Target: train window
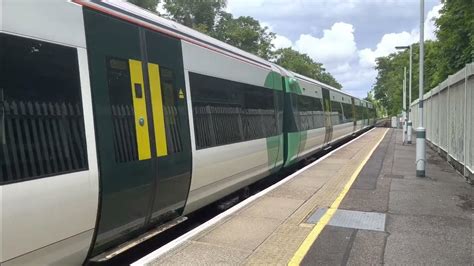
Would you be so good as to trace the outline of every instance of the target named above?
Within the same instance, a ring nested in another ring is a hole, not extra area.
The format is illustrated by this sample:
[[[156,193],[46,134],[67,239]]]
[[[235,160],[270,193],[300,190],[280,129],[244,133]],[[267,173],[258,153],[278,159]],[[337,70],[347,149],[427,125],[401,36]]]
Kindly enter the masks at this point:
[[[136,140],[136,136],[134,110],[130,85],[130,73],[128,60],[113,58],[107,58],[107,75],[111,109],[113,124],[115,158],[117,162],[125,162],[138,160],[138,150]]]
[[[353,112],[352,104],[346,103],[342,103],[343,111],[344,115],[343,119],[343,123],[353,122],[354,121]]]
[[[299,131],[315,129],[324,127],[324,119],[325,119],[323,110],[322,105],[321,99],[302,95],[297,95],[298,115],[298,129]]]
[[[77,53],[76,49],[55,44],[0,33],[0,95],[1,118],[0,132],[0,183],[8,183],[84,170],[88,168],[87,156]]]
[[[194,123],[196,142],[196,148],[199,149],[273,136],[279,134],[280,130],[277,109],[280,109],[278,102],[278,97],[276,91],[266,88],[227,80],[194,73],[189,73],[192,97]]]
[[[341,103],[336,101],[332,101],[331,104],[332,111],[331,113],[331,117],[332,125],[337,125],[345,122],[344,121],[342,106]]]
[[[182,142],[180,132],[180,125],[179,116],[177,108],[178,104],[177,105],[179,94],[178,96],[174,84],[174,73],[169,69],[164,67],[160,67],[160,77],[162,92],[163,103],[164,113],[167,144],[168,154],[176,153],[182,151]]]

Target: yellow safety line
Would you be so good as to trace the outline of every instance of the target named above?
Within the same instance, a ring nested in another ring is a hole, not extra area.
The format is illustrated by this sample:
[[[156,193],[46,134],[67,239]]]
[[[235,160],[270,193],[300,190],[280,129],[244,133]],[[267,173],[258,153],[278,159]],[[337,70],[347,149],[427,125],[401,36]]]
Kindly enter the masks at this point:
[[[350,189],[353,183],[359,174],[363,167],[368,161],[375,150],[379,145],[385,136],[388,131],[387,128],[383,135],[365,158],[353,173],[349,180],[345,185],[343,189],[336,199],[314,227],[298,249],[288,264],[292,266],[300,264],[312,245],[316,240],[324,228],[329,222],[347,193]]]

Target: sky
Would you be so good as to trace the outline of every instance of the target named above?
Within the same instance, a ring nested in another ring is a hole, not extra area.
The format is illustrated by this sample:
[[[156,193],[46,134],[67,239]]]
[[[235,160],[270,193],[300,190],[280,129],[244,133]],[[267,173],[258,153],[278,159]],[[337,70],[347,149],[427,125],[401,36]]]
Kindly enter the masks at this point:
[[[395,46],[405,46],[419,41],[419,0],[228,0],[226,10],[236,16],[252,16],[277,35],[273,43],[276,48],[292,47],[296,50],[307,54],[316,61],[321,63],[343,86],[343,90],[359,97],[365,97],[374,84],[377,73],[375,69],[375,58],[385,56],[396,51]],[[439,16],[439,11],[442,6],[439,0],[425,0],[425,39],[435,39],[435,27],[433,19]]]

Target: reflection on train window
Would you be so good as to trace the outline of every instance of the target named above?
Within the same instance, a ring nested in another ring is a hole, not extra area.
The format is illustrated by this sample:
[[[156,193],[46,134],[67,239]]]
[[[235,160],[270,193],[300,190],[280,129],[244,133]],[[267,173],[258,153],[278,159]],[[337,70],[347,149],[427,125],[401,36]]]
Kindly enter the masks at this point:
[[[346,103],[342,103],[343,111],[344,115],[343,119],[343,123],[352,122],[354,121],[353,113],[353,109],[352,104]]]
[[[115,158],[117,162],[126,162],[138,160],[138,151],[136,139],[136,133],[134,111],[131,88],[130,73],[128,60],[115,58],[107,58],[106,62],[107,68],[107,77],[113,125]]]
[[[322,100],[319,98],[315,98],[307,96],[301,95],[296,95],[297,101],[298,119],[297,117],[298,131],[300,131],[321,128],[325,127],[324,121],[325,117],[323,110],[322,104]]]
[[[356,106],[357,113],[356,116],[358,121],[361,120],[363,120],[367,118],[366,109],[366,108],[362,106],[362,103],[359,104],[361,105]]]
[[[193,107],[194,124],[196,139],[196,148],[199,149],[249,140],[263,138],[276,135],[281,133],[281,126],[278,126],[280,119],[276,109],[280,109],[279,105],[281,94],[274,90],[262,87],[227,80],[203,75],[195,73],[189,73]]]
[[[331,104],[331,110],[332,108],[331,117],[332,125],[336,125],[344,123],[344,119],[342,107],[341,103],[336,101],[332,101]]]
[[[168,154],[177,153],[182,151],[182,142],[180,132],[181,132],[180,127],[179,115],[177,107],[178,106],[177,102],[179,97],[178,93],[175,89],[174,82],[174,76],[173,71],[169,69],[164,67],[160,67],[160,79],[161,83],[164,114],[165,121],[166,139]]]
[[[0,102],[1,112],[0,129],[2,133],[0,137],[0,183],[8,183],[88,169],[87,155],[80,86],[77,53],[76,49],[40,41],[0,33],[0,85],[2,97]]]

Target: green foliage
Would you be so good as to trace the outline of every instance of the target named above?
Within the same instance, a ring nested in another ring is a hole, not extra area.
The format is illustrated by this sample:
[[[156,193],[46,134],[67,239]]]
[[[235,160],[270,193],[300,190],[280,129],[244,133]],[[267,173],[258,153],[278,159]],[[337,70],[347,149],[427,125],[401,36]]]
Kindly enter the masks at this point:
[[[226,0],[161,0],[167,13],[163,15],[173,20],[248,52],[269,60],[276,58],[276,63],[288,69],[298,73],[320,81],[339,89],[342,87],[331,74],[324,69],[321,64],[314,61],[306,54],[302,54],[289,48],[281,49],[275,52],[272,51],[274,47],[272,43],[275,37],[275,33],[269,31],[268,27],[263,27],[259,21],[249,16],[243,16],[234,18],[232,14],[223,11],[227,2]],[[127,0],[130,2],[142,7],[156,12],[156,8],[160,0]]]
[[[318,63],[312,60],[307,54],[303,54],[296,51],[291,48],[284,48],[278,49],[275,53],[276,60],[276,64],[277,64],[287,69],[300,74],[317,80],[325,83],[339,89],[342,87],[335,79],[334,77],[323,68],[321,63]]]
[[[273,48],[272,41],[275,37],[274,33],[269,31],[267,27],[262,27],[259,22],[253,18],[248,16],[242,16],[237,18],[233,18],[232,14],[225,12],[220,12],[218,21],[214,29],[210,34],[213,37],[243,50],[257,55],[268,60],[272,56],[271,49]]]
[[[167,11],[170,18],[184,25],[201,31],[202,32],[211,32],[213,29],[217,15],[226,7],[226,0],[164,0],[164,7]]]
[[[152,11],[156,13],[157,11],[157,5],[159,4],[160,0],[128,0],[128,2],[129,2],[136,5],[148,10]]]
[[[409,49],[397,53],[393,53],[385,57],[376,58],[376,69],[378,73],[373,89],[374,96],[384,107],[387,111],[389,115],[396,115],[402,112],[403,92],[402,93],[403,81],[403,68],[407,67],[407,103],[409,103],[409,97],[408,93],[409,83]],[[425,67],[424,92],[428,91],[432,88],[437,85],[435,80],[438,61],[436,57],[437,51],[437,42],[431,41],[425,41]],[[418,98],[419,92],[419,44],[413,44],[412,93],[412,101]]]
[[[440,12],[440,17],[434,21],[438,28],[436,32],[438,41],[425,41],[424,92],[428,91],[446,79],[449,75],[453,74],[463,68],[466,64],[474,61],[474,5],[471,0],[450,0],[444,2],[444,6]],[[403,67],[409,65],[409,50],[403,52],[391,54],[385,57],[378,58],[376,68],[378,75],[373,88],[374,97],[387,109],[389,115],[394,115],[399,114],[402,110],[402,91]],[[418,98],[419,76],[419,43],[413,45],[413,68],[412,91],[412,101]]]
[[[440,13],[441,15],[435,22],[438,28],[436,32],[438,43],[437,57],[439,58],[437,68],[438,68],[434,82],[437,83],[442,82],[448,75],[453,74],[464,67],[466,64],[474,61],[474,2],[471,0],[451,0],[445,1]]]
[[[373,92],[368,91],[367,95],[368,96],[363,99],[372,103],[376,111],[376,114],[377,118],[386,117],[387,115],[387,113],[384,107],[380,102],[380,101],[374,98]]]

